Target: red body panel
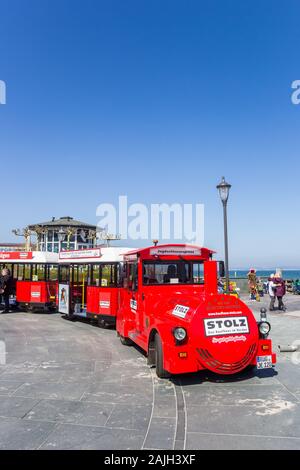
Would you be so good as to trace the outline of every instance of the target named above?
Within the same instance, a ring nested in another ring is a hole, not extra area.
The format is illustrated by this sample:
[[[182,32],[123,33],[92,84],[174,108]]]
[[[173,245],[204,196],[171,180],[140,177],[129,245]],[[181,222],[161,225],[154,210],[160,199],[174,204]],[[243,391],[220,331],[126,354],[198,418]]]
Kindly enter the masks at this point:
[[[116,316],[119,304],[119,300],[120,290],[119,288],[100,287],[92,286],[87,286],[87,312],[98,315]]]
[[[16,301],[20,303],[37,304],[45,304],[56,303],[57,295],[57,281],[34,281],[16,281]]]

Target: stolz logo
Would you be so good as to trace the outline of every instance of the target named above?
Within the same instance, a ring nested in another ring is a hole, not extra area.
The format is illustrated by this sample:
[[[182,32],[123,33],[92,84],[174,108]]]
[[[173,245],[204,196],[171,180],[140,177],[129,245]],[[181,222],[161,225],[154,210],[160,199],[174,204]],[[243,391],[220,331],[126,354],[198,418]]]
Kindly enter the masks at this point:
[[[205,331],[206,336],[211,336],[228,335],[244,333],[249,333],[249,330],[247,317],[222,317],[224,318],[208,319],[204,319]]]
[[[177,304],[173,310],[173,312],[172,310],[173,315],[177,316],[181,318],[185,318],[187,313],[188,313],[189,309],[189,307]]]

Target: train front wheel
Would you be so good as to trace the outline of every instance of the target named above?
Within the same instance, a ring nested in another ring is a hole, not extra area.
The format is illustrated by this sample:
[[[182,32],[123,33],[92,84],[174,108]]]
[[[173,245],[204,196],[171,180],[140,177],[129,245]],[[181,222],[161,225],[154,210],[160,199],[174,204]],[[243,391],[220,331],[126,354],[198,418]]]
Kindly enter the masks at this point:
[[[155,346],[155,355],[156,373],[159,378],[168,378],[172,375],[170,373],[166,371],[163,367],[163,349],[161,340],[160,335],[156,334],[154,342]]]

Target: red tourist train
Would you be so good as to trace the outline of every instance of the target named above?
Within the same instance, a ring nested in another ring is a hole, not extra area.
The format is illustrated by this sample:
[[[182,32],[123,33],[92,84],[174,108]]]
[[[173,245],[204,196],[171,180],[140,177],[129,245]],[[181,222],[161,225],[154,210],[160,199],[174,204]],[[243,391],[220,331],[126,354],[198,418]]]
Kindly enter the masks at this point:
[[[182,244],[153,246],[142,249],[100,247],[95,249],[55,253],[34,252],[22,253],[0,253],[3,266],[7,266],[13,273],[17,302],[28,309],[40,308],[53,310],[57,305],[59,311],[71,319],[82,317],[97,321],[100,326],[116,325],[117,333],[122,343],[126,345],[135,343],[146,352],[150,366],[155,366],[157,374],[160,378],[207,369],[219,374],[235,374],[251,366],[260,369],[275,367],[276,355],[272,350],[272,343],[269,338],[270,326],[262,310],[260,321],[256,320],[249,307],[236,297],[218,292],[218,278],[224,275],[223,263],[212,260],[213,251],[206,248]]]
[[[127,345],[134,343],[144,350],[148,357],[148,364],[156,367],[157,375],[162,378],[175,374],[179,374],[208,369],[218,374],[233,374],[255,365],[260,369],[274,367],[276,360],[276,354],[272,352],[272,344],[269,338],[270,324],[266,321],[265,312],[261,312],[261,319],[257,322],[249,307],[236,297],[218,293],[217,285],[218,273],[218,263],[212,260],[213,250],[187,245],[161,245],[132,251],[124,256],[125,266],[124,286],[121,292],[120,306],[117,313],[117,331],[122,343]]]
[[[0,268],[6,267],[10,270],[13,280],[13,290],[11,302],[19,305],[19,307],[26,310],[51,311],[56,311],[58,280],[58,254],[55,253],[31,251],[33,252],[0,252]]]

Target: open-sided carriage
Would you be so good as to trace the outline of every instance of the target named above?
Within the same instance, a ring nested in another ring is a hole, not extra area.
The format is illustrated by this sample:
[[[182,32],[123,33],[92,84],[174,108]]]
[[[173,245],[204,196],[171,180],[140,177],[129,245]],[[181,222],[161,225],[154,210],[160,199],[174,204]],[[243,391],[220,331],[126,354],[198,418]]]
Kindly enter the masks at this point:
[[[58,281],[58,254],[55,253],[31,251],[32,252],[0,252],[1,268],[5,267],[8,268],[12,276],[13,282],[12,302],[19,306],[19,308],[31,311],[37,311],[50,312],[56,310],[57,303]]]

